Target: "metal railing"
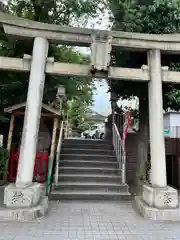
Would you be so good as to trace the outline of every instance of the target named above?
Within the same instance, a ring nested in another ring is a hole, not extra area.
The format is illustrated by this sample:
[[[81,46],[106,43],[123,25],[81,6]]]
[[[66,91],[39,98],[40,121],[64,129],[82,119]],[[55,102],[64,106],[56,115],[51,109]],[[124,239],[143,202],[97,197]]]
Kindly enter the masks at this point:
[[[55,174],[55,180],[54,178],[55,182],[55,185],[58,185],[59,171],[59,165],[60,155],[62,144],[63,136],[64,122],[62,121],[61,123],[59,136],[58,143],[56,151],[56,159]]]
[[[113,142],[114,150],[115,150],[117,159],[119,164],[119,168],[121,169],[122,173],[122,184],[125,184],[126,182],[126,154],[124,145],[122,144],[122,140],[116,124],[117,123],[113,122],[112,127],[113,138]]]

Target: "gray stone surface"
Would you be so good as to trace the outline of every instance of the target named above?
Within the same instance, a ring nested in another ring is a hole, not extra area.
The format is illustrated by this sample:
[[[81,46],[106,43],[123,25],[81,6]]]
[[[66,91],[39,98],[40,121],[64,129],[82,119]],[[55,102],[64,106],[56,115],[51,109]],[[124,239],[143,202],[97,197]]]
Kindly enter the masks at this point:
[[[180,231],[179,224],[173,223],[156,222],[144,219],[134,211],[130,202],[126,203],[104,202],[75,202],[69,201],[71,202],[50,203],[49,213],[45,218],[27,223],[8,222],[0,223],[0,232],[1,230],[0,240],[51,240],[171,240],[180,239]]]
[[[87,39],[87,35],[90,35],[96,32],[97,32],[97,35],[106,36],[112,36],[118,38],[126,39],[127,38],[131,40],[131,39],[138,40],[146,40],[147,42],[151,41],[156,42],[162,42],[162,43],[166,42],[175,43],[179,41],[180,35],[178,34],[173,34],[172,38],[170,34],[157,34],[137,33],[128,32],[116,31],[111,31],[96,29],[80,28],[65,26],[61,26],[53,24],[49,24],[30,20],[26,19],[23,18],[23,19],[13,15],[1,12],[0,15],[0,23],[3,24],[15,25],[21,27],[27,28],[31,28],[37,30],[42,30],[55,31],[58,33],[66,33],[81,34],[85,36]],[[36,34],[38,35],[38,31]],[[17,35],[19,34],[21,33],[17,33]],[[136,46],[133,47],[136,48]],[[117,40],[116,43],[117,45]]]
[[[180,39],[180,34],[173,34],[172,38],[170,34],[148,34],[127,32],[115,31],[110,32],[105,30],[90,29],[84,28],[74,28],[70,27],[51,24],[42,23],[25,19],[19,18],[10,14],[0,12],[0,25],[4,26],[5,33],[11,36],[13,35],[14,37],[19,38],[26,37],[24,38],[44,37],[48,39],[52,42],[67,44],[72,44],[76,43],[78,45],[85,46],[89,46],[92,42],[92,35],[99,35],[103,38],[105,36],[113,36],[112,45],[125,47],[137,49],[145,49],[147,50],[156,48],[161,50],[168,51],[180,51],[179,43]]]
[[[157,187],[153,187],[150,185],[143,185],[143,189],[142,198],[149,206],[162,209],[175,208],[178,206],[178,191],[175,189],[169,186],[162,188]]]
[[[0,222],[3,221],[18,221],[22,222],[31,221],[42,217],[47,213],[48,209],[48,197],[45,197],[41,198],[39,203],[37,206],[33,206],[28,208],[8,208],[2,205],[0,208]]]
[[[160,221],[167,221],[180,222],[180,205],[176,208],[163,209],[152,207],[148,205],[143,201],[141,197],[135,197],[134,207],[137,208],[137,209],[143,217],[148,219]]]
[[[5,187],[4,194],[4,204],[8,207],[16,207],[14,208],[21,207],[26,207],[35,206],[39,203],[41,192],[41,184],[37,183],[33,183],[32,185],[25,187],[18,187],[14,184],[10,184]]]
[[[29,208],[8,208],[3,204],[4,194],[4,190],[7,185],[0,187],[0,227],[3,221],[30,221],[34,220],[38,218],[41,218],[47,213],[48,209],[48,202],[49,204],[48,198],[44,196],[44,192],[41,190],[41,196],[40,203],[36,206]],[[41,184],[41,188],[44,187]],[[1,240],[1,234],[0,236],[0,240]]]

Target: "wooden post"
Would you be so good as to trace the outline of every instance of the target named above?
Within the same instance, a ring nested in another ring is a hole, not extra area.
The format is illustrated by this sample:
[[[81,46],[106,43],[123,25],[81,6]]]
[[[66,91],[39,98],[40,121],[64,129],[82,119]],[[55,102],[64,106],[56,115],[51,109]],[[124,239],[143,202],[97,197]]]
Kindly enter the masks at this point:
[[[12,139],[14,127],[14,123],[15,117],[13,113],[11,116],[9,131],[8,135],[7,150],[10,152],[11,151]]]
[[[7,147],[8,152],[10,153],[11,149],[12,141],[14,126],[15,115],[13,114],[11,114],[11,118],[10,123],[8,136]],[[4,182],[7,182],[8,178],[8,173],[4,174]],[[9,159],[6,163],[6,169],[8,170],[9,163]]]
[[[56,138],[56,137],[58,126],[58,117],[57,117],[55,118],[54,119],[53,131],[52,136],[51,146],[50,157],[50,171],[52,172],[53,163],[55,155]]]

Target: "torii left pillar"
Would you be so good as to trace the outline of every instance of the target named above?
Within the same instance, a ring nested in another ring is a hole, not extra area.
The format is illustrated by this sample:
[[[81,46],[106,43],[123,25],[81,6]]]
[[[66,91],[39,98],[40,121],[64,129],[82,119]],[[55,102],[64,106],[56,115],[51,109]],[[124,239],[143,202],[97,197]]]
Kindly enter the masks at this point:
[[[43,93],[45,80],[45,70],[48,53],[49,44],[47,40],[38,36],[34,41],[34,42],[29,82],[29,86],[28,90],[24,123],[20,150],[20,154],[16,184],[12,184],[8,185],[5,189],[4,199],[4,203],[7,207],[20,208],[26,209],[27,208],[37,208],[38,205],[42,205],[40,197],[40,184],[32,182],[33,178],[34,167],[38,137],[42,104]],[[33,218],[32,216],[29,218]],[[46,206],[47,209],[47,203]],[[21,216],[18,217],[21,218]]]

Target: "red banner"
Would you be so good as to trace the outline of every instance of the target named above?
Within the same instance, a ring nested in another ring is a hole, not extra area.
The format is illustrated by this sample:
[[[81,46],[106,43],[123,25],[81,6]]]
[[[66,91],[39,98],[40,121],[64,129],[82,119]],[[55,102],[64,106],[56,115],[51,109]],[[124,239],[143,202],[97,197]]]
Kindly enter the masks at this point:
[[[40,183],[45,183],[46,181],[47,174],[48,168],[48,152],[40,152],[36,154],[36,156],[34,168],[34,178],[33,180]],[[19,160],[19,152],[15,152],[17,153],[12,152],[10,156],[9,171],[9,181],[13,182],[16,180],[18,164]]]
[[[127,111],[126,114],[125,125],[122,138],[122,143],[124,146],[126,136],[128,132],[129,126],[130,128],[131,120],[131,116],[129,111]]]

